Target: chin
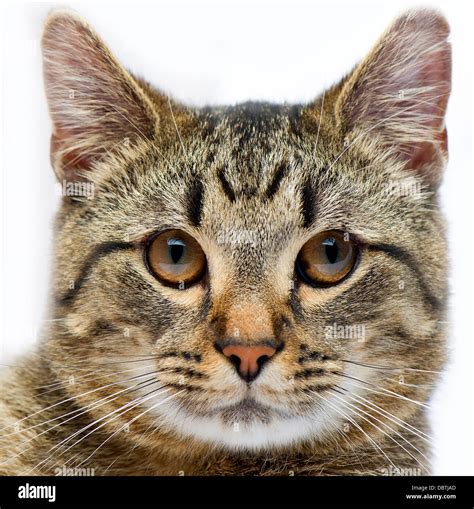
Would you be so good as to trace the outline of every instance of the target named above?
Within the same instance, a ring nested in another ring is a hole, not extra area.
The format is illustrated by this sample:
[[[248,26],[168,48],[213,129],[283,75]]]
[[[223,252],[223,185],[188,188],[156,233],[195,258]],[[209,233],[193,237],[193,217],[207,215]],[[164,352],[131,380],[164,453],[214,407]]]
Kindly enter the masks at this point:
[[[333,430],[338,421],[338,416],[327,411],[323,412],[319,409],[309,410],[303,415],[293,415],[257,402],[253,399],[245,398],[237,403],[216,409],[205,413],[199,412],[194,413],[188,409],[184,410],[180,405],[173,402],[161,407],[159,419],[161,423],[170,427],[174,433],[203,442],[212,446],[238,452],[262,452],[269,450],[284,449],[294,447],[303,442],[321,439]]]

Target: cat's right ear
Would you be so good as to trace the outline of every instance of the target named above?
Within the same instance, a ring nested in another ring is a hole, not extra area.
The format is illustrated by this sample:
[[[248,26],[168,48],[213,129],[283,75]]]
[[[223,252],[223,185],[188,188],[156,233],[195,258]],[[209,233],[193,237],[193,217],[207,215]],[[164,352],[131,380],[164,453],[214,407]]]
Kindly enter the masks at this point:
[[[69,11],[55,11],[47,18],[42,39],[44,80],[53,128],[51,143],[51,160],[58,178],[69,180],[87,180],[87,175],[100,159],[121,146],[127,147],[136,140],[152,138],[157,130],[158,118],[151,102],[131,74],[123,68],[96,34],[82,19]]]

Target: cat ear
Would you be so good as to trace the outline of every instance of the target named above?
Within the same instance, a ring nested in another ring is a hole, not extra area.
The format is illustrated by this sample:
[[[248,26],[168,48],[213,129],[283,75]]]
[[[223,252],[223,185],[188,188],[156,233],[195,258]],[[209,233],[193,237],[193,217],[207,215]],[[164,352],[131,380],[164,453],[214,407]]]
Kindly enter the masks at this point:
[[[359,137],[377,135],[382,143],[394,157],[422,176],[435,187],[439,184],[447,158],[447,133],[444,121],[451,84],[451,48],[448,41],[449,27],[445,19],[436,11],[423,9],[408,12],[399,17],[387,30],[366,58],[358,65],[345,82],[336,103],[336,119],[350,142]]]
[[[76,180],[87,179],[87,171],[109,152],[138,139],[150,138],[154,135],[157,124],[157,116],[150,101],[133,77],[118,62],[91,28],[76,15],[68,11],[55,11],[47,20],[42,39],[44,77],[46,92],[53,124],[53,132],[51,142],[51,157],[53,166],[59,179]]]

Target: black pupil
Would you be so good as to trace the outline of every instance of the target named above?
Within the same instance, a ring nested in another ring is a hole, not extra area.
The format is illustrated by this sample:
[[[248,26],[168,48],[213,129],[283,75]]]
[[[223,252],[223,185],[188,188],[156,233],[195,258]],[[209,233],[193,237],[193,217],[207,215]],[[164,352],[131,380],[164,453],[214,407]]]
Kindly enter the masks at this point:
[[[326,256],[328,260],[331,264],[336,262],[338,257],[339,251],[336,241],[332,238],[328,238],[330,239],[326,239],[323,243],[325,247],[325,250]]]
[[[185,246],[180,243],[172,242],[174,243],[168,243],[170,256],[172,260],[175,264],[179,262],[182,257],[184,253],[184,247]]]

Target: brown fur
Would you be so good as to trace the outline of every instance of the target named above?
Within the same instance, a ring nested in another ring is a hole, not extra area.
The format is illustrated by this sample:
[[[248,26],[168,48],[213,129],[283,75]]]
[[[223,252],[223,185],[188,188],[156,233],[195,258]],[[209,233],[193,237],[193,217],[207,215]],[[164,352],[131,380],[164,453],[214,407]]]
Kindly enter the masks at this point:
[[[446,296],[446,262],[443,220],[437,205],[437,189],[447,157],[444,118],[450,87],[450,52],[447,23],[437,12],[424,10],[407,13],[394,22],[370,53],[350,75],[309,105],[297,106],[246,103],[235,107],[194,109],[179,105],[123,69],[91,28],[73,14],[59,11],[48,17],[43,38],[45,82],[53,123],[52,162],[59,179],[92,182],[95,190],[93,199],[65,197],[57,217],[50,326],[45,327],[39,348],[1,374],[0,419],[0,473],[5,474],[54,474],[61,466],[94,468],[96,475],[212,475],[376,475],[400,472],[428,473],[430,452],[425,407],[445,358],[443,322]],[[182,421],[214,415],[230,432],[237,419],[242,434],[257,420],[263,427],[282,414],[302,417],[331,415],[331,423],[304,437],[280,443],[235,448],[183,432],[179,425],[150,410],[143,398],[155,403],[159,386],[163,397],[179,403]],[[204,283],[182,290],[164,287],[148,272],[143,261],[143,244],[152,233],[167,228],[183,229],[199,242],[208,258],[208,275]],[[339,284],[320,290],[295,280],[294,263],[301,246],[317,232],[339,228],[361,243],[361,257],[352,275]],[[232,406],[248,390],[213,344],[217,338],[231,336],[235,330],[243,342],[270,335],[283,341],[286,347],[273,358],[255,386],[272,410],[250,405],[246,413]],[[363,340],[327,336],[333,325],[366,327]],[[421,189],[416,195],[393,196],[386,187],[409,179]],[[331,405],[340,408],[338,416],[331,413]]]

